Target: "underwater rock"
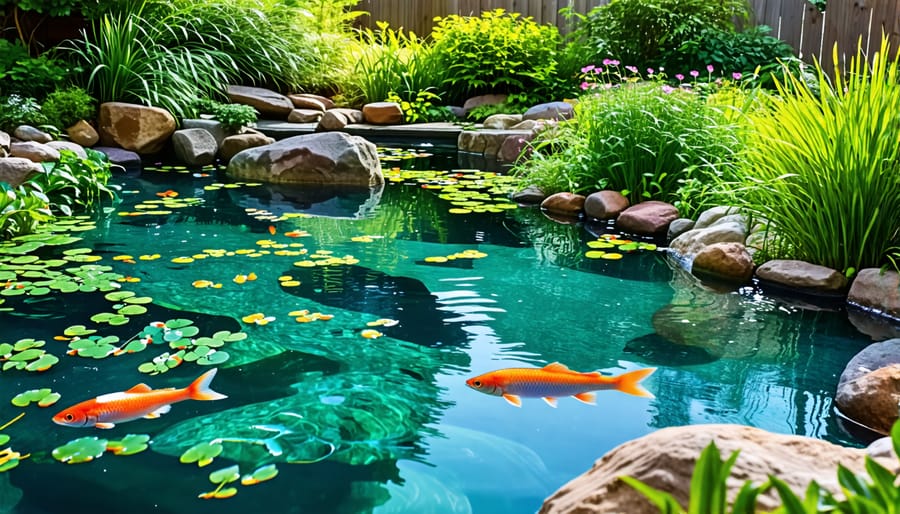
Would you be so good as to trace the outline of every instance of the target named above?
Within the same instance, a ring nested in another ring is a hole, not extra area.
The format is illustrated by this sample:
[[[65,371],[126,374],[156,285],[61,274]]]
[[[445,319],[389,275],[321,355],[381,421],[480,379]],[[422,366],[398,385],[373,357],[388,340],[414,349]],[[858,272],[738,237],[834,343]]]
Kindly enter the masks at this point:
[[[692,425],[681,427],[666,428],[618,446],[599,459],[590,470],[565,485],[544,502],[539,514],[556,514],[582,512],[653,514],[660,512],[645,496],[620,481],[619,476],[631,476],[653,487],[672,494],[682,505],[686,505],[689,497],[691,477],[700,452],[713,440],[724,458],[739,449],[740,453],[727,482],[729,499],[733,500],[739,489],[747,479],[756,484],[765,483],[770,475],[775,475],[786,483],[801,498],[809,483],[814,480],[824,489],[836,494],[842,492],[837,480],[838,463],[858,474],[864,472],[865,450],[841,447],[822,440],[807,437],[777,434],[751,427],[738,425]],[[770,511],[782,503],[771,488],[757,500],[762,511]]]
[[[403,460],[397,464],[401,471],[402,486],[392,482],[385,485],[390,498],[387,502],[375,508],[371,514],[396,514],[419,513],[427,512],[431,514],[469,514],[473,512],[471,504],[465,495],[445,485],[443,481],[430,473],[415,470]]]
[[[648,334],[628,341],[624,346],[623,353],[636,355],[641,362],[652,365],[683,366],[706,364],[719,359],[702,348],[685,345],[677,345],[657,334]]]

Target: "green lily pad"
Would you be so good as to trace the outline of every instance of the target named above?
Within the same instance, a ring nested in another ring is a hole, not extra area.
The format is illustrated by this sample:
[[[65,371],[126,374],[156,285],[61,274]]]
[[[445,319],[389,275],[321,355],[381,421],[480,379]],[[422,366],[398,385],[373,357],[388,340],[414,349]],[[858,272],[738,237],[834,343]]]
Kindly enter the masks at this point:
[[[144,314],[147,312],[147,308],[141,305],[128,305],[118,310],[117,313],[124,316],[134,316]]]
[[[203,467],[209,464],[222,453],[223,449],[222,444],[218,443],[202,442],[190,448],[183,453],[179,459],[181,463],[189,464],[196,462],[199,467]]]
[[[91,461],[102,456],[107,449],[108,441],[97,437],[84,437],[71,441],[62,446],[55,448],[52,452],[53,457],[60,462],[71,464],[83,463]]]
[[[241,483],[246,486],[253,485],[273,479],[278,474],[278,470],[275,464],[270,464],[258,468],[250,474],[244,475],[241,479]]]
[[[10,440],[11,439],[9,435],[4,434],[0,434],[0,446],[6,445]]]
[[[136,293],[129,291],[118,291],[109,293],[104,296],[107,300],[114,302],[118,302],[136,296]]]
[[[226,483],[230,483],[239,480],[241,476],[239,472],[239,465],[233,465],[213,472],[209,474],[209,480],[213,483],[217,484]]]
[[[166,327],[172,330],[178,329],[189,326],[189,325],[193,325],[193,321],[186,319],[172,319],[165,322]]]
[[[149,446],[150,436],[145,434],[136,435],[134,434],[128,434],[123,439],[116,441],[109,441],[107,445],[107,450],[110,451],[116,455],[132,455],[146,450]]]
[[[220,351],[212,350],[211,352],[197,360],[197,364],[204,365],[217,365],[223,363],[229,359],[230,355],[224,351]]]
[[[11,401],[12,404],[18,407],[26,407],[32,403],[36,403],[41,401],[52,394],[55,394],[48,388],[44,388],[40,389],[33,389],[20,393],[14,397]]]
[[[59,362],[59,358],[52,354],[45,353],[36,360],[28,364],[25,368],[28,371],[32,371],[43,372]]]
[[[153,299],[150,297],[129,297],[124,300],[125,303],[129,304],[144,305],[152,303]]]
[[[88,329],[83,325],[73,325],[64,330],[64,335],[70,337],[79,336],[84,336],[96,333],[97,331],[94,329]]]
[[[31,338],[28,338],[17,341],[13,346],[13,350],[19,352],[33,348],[38,348],[44,346],[45,342],[36,340]]]

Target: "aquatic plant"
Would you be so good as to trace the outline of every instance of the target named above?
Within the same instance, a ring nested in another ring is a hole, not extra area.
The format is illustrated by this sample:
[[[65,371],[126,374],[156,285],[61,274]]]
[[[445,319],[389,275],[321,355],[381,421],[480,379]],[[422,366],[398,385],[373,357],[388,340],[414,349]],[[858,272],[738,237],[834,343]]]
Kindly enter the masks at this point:
[[[80,157],[71,150],[61,149],[59,161],[42,163],[45,173],[35,174],[22,184],[31,187],[45,195],[50,209],[54,214],[70,216],[75,213],[90,211],[100,206],[104,199],[113,200],[117,199],[116,191],[119,187],[109,185],[112,166],[105,154],[91,149],[85,149],[86,157]]]
[[[819,95],[794,73],[788,73],[785,81],[776,84],[783,101],[773,103],[770,110],[751,113],[740,163],[738,184],[724,184],[735,192],[734,198],[744,209],[770,221],[767,232],[775,236],[764,250],[768,258],[795,258],[851,273],[856,269],[886,265],[890,253],[896,259],[899,254],[890,248],[900,246],[900,228],[896,213],[900,211],[900,148],[892,142],[900,140],[900,127],[896,113],[900,111],[900,67],[887,38],[883,36],[880,49],[867,60],[861,45],[851,60],[847,77],[838,73],[831,82],[817,63]]]

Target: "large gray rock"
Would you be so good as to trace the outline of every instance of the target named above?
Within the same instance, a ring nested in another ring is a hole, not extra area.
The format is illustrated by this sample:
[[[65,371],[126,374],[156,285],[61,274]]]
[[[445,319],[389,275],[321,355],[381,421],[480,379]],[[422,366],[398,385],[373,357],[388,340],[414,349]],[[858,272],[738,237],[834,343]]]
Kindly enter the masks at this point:
[[[900,381],[898,381],[897,371],[900,364],[900,337],[868,345],[853,357],[847,364],[840,377],[835,398],[835,404],[842,414],[856,422],[886,434],[898,414],[898,400],[900,400]]]
[[[665,202],[657,201],[646,201],[629,207],[622,212],[616,220],[616,227],[621,230],[632,233],[646,235],[665,233],[670,223],[679,217],[677,208]]]
[[[508,137],[513,136],[524,138],[531,137],[531,131],[521,131],[490,129],[484,129],[476,131],[461,131],[458,136],[457,141],[457,146],[460,151],[476,153],[492,157],[498,155],[504,143]]]
[[[618,191],[604,190],[588,195],[585,201],[584,208],[585,214],[589,217],[603,220],[615,218],[631,205],[628,199]]]
[[[212,119],[182,119],[182,129],[203,129],[210,133],[215,140],[217,147],[222,145],[224,139],[233,133],[226,130],[224,126],[220,121]]]
[[[176,129],[176,120],[169,112],[161,108],[118,102],[107,102],[100,105],[98,130],[102,146],[116,146],[143,155],[159,153]]]
[[[735,242],[743,244],[747,236],[746,225],[738,222],[724,222],[715,224],[702,228],[694,228],[679,235],[672,240],[669,247],[678,257],[688,262],[692,261],[699,251],[711,244]]]
[[[848,302],[853,305],[875,311],[880,314],[900,320],[900,273],[892,270],[882,270],[875,268],[868,268],[860,271],[853,281],[848,296]]]
[[[694,228],[699,229],[706,228],[722,221],[723,217],[736,215],[740,214],[737,208],[728,206],[716,206],[703,211],[697,218]],[[737,218],[730,218],[730,221],[743,221],[743,217]]]
[[[580,514],[584,513],[623,514],[658,514],[659,510],[637,491],[620,480],[620,476],[631,476],[653,487],[671,493],[684,507],[689,497],[691,476],[700,452],[713,441],[725,458],[735,451],[740,451],[727,482],[729,500],[733,500],[740,487],[748,480],[758,485],[767,481],[770,475],[777,476],[801,497],[812,480],[835,495],[841,492],[837,479],[838,463],[855,473],[863,473],[866,451],[838,446],[818,439],[772,433],[756,428],[737,425],[692,425],[661,429],[646,436],[625,443],[613,449],[596,462],[590,470],[565,485],[544,502],[539,514]],[[776,494],[771,490],[758,499],[758,508],[767,512],[781,505]],[[893,469],[895,462],[888,460],[883,463]]]
[[[533,134],[527,135],[511,135],[506,137],[501,145],[496,157],[500,162],[513,163],[517,162],[520,158],[525,159],[530,155],[531,151],[529,144],[534,138]]]
[[[365,120],[362,111],[356,109],[340,108],[334,108],[325,112],[319,121],[317,128],[320,131],[338,131],[342,130],[348,125],[361,123]]]
[[[63,150],[67,150],[75,153],[78,157],[83,158],[87,158],[87,154],[84,148],[80,145],[74,142],[68,141],[51,141],[45,145],[58,151]]]
[[[494,114],[485,119],[482,125],[483,128],[488,129],[492,129],[505,130],[509,129],[523,121],[522,115],[516,114]]]
[[[233,157],[227,167],[227,173],[230,177],[247,180],[280,183],[369,186],[383,183],[383,176],[375,145],[360,137],[340,132],[326,132],[287,138],[270,145],[244,150]]]
[[[288,97],[274,91],[264,88],[233,85],[227,87],[226,93],[231,102],[252,106],[259,112],[261,117],[269,117],[277,119],[286,119],[290,112],[294,109],[294,105]]]
[[[4,182],[15,188],[22,184],[27,178],[34,174],[43,173],[45,169],[39,164],[26,158],[11,157],[7,158],[0,158],[0,182]]]
[[[219,155],[223,161],[228,162],[234,156],[241,152],[250,148],[255,148],[273,144],[276,140],[257,132],[249,132],[226,137],[223,141],[219,149]]]
[[[761,279],[792,288],[814,292],[840,292],[846,289],[847,281],[844,275],[833,269],[797,260],[771,260],[760,266],[756,271],[756,275]]]
[[[127,174],[139,174],[142,170],[142,160],[139,154],[131,151],[116,147],[95,147],[94,149],[106,155],[111,163],[121,167]]]
[[[10,144],[10,156],[25,158],[37,162],[54,162],[59,161],[60,156],[57,150],[45,144],[32,141],[27,141],[23,142],[15,142]]]
[[[53,136],[48,133],[29,125],[20,125],[15,130],[13,134],[16,138],[22,141],[29,141],[46,144],[53,140]]]
[[[190,166],[205,166],[214,162],[218,149],[217,141],[210,132],[201,128],[191,128],[187,129],[177,130],[172,136],[172,142],[176,156],[181,162]]]
[[[571,119],[574,115],[574,109],[573,105],[567,102],[550,102],[536,105],[528,109],[523,115],[523,119],[528,120],[564,120]]]
[[[695,221],[688,218],[678,218],[670,223],[667,233],[667,240],[671,242],[680,235],[694,228],[695,224]]]

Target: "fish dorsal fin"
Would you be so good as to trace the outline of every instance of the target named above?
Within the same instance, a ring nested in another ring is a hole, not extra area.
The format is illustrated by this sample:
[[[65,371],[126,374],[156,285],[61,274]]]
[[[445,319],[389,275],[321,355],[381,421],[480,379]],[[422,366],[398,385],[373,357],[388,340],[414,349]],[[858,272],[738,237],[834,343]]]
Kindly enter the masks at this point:
[[[143,383],[140,383],[125,391],[127,393],[145,393],[153,390],[147,385]]]
[[[563,364],[558,362],[554,362],[547,365],[543,368],[544,371],[564,373],[576,373]]]

